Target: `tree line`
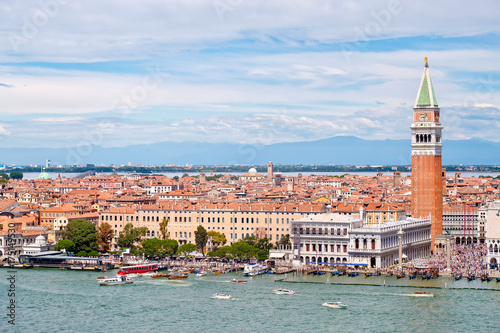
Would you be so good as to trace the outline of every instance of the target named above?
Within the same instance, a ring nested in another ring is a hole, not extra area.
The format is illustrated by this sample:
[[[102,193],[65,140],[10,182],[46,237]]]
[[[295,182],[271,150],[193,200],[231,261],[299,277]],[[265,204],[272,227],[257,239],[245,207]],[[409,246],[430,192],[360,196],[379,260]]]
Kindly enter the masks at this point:
[[[129,249],[132,255],[143,255],[149,258],[177,256],[187,257],[197,250],[210,257],[216,257],[243,260],[254,257],[260,260],[265,260],[269,255],[269,250],[280,245],[290,246],[290,235],[285,235],[275,245],[267,238],[258,239],[254,236],[249,236],[229,246],[225,245],[227,241],[225,234],[214,231],[208,231],[200,224],[195,232],[195,244],[188,243],[180,245],[177,240],[169,239],[168,225],[169,219],[165,218],[159,223],[160,231],[159,238],[145,238],[148,227],[134,227],[132,223],[125,224],[122,234],[118,235],[117,244],[122,250]],[[61,239],[54,249],[82,256],[97,256],[101,253],[109,253],[112,241],[115,236],[114,231],[109,223],[104,222],[98,227],[84,219],[75,219],[67,224],[61,235]],[[210,251],[206,252],[208,241],[212,242]]]

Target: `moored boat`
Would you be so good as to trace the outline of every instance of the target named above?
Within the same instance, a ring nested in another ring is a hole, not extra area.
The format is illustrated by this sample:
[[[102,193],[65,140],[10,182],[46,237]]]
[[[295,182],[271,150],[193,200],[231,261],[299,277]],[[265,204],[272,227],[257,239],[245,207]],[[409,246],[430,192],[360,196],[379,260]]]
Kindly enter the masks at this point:
[[[343,309],[347,308],[347,305],[341,302],[326,302],[321,305],[324,307],[328,307],[332,308]]]
[[[254,263],[249,263],[244,266],[244,269],[243,276],[254,276],[263,274],[267,272],[268,270],[267,266],[262,264]]]
[[[212,299],[232,299],[232,296],[228,294],[224,294],[216,293],[211,296]]]

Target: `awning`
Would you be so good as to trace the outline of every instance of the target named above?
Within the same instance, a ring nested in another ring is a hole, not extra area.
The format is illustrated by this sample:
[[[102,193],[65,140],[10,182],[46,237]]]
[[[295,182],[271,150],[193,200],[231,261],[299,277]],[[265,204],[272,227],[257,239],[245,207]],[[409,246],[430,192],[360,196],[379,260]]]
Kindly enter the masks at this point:
[[[285,255],[285,253],[270,253],[269,259],[270,257],[270,259],[274,258],[278,258],[282,259]]]

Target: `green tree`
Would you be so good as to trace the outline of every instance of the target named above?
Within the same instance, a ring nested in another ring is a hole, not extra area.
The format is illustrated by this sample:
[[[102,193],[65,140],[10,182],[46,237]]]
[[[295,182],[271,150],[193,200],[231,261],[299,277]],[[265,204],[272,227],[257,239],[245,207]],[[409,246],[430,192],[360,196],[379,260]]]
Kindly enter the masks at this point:
[[[99,252],[96,251],[92,251],[88,253],[87,256],[92,257],[99,257]]]
[[[189,174],[188,173],[184,173],[181,178],[189,177]]]
[[[17,170],[15,171],[11,171],[10,174],[10,178],[15,179],[23,179],[23,173],[21,171],[17,171]]]
[[[55,251],[59,251],[64,250],[67,252],[75,252],[75,245],[72,240],[66,239],[62,239],[64,240],[60,240],[54,248]]]
[[[174,175],[173,180],[178,181],[179,180],[179,176],[175,176]]]
[[[179,244],[177,240],[171,239],[167,239],[162,241],[163,242],[164,252],[165,255],[168,256],[174,255],[177,251],[179,247]]]
[[[135,243],[139,242],[141,238],[145,235],[147,231],[147,227],[134,227],[132,223],[127,223],[124,227],[123,233],[119,235],[117,243],[119,247],[123,249],[128,248],[135,249]]]
[[[243,259],[247,259],[253,257],[257,254],[258,249],[244,241],[240,241],[235,243],[231,246],[231,254],[234,258]]]
[[[89,252],[93,250],[97,250],[97,241],[96,234],[97,232],[93,224],[84,219],[75,219],[67,224],[66,228],[62,232],[62,238],[71,240],[75,245],[75,252],[84,251]]]
[[[255,243],[255,247],[259,249],[267,251],[267,252],[275,246],[271,243],[269,238],[265,237],[260,239]]]
[[[197,229],[195,232],[195,240],[196,246],[200,249],[201,249],[202,254],[206,253],[204,251],[206,245],[208,241],[208,235],[206,229],[201,225],[200,224],[197,228]]]
[[[243,241],[249,244],[250,245],[254,246],[254,245],[256,241],[256,239],[254,235],[247,235],[249,236],[245,236],[241,241]]]
[[[162,242],[160,239],[156,238],[152,238],[142,241],[141,244],[142,251],[146,257],[152,257],[160,254],[160,250],[162,247]]]
[[[96,234],[98,248],[102,253],[106,253],[110,250],[111,242],[113,238],[114,234],[112,227],[109,223],[105,222],[103,222],[97,229],[97,236]]]
[[[212,231],[207,232],[208,236],[212,238],[212,243],[214,246],[214,250],[218,250],[216,249],[221,245],[222,245],[226,244],[227,240],[225,234],[218,232],[212,230]]]
[[[178,248],[178,249],[177,253],[181,255],[187,256],[188,255],[194,251],[196,251],[197,247],[195,244],[187,243],[182,245]]]
[[[9,180],[10,179],[9,175],[8,175],[5,173],[0,173],[0,177],[6,180]]]
[[[78,257],[83,257],[87,256],[87,252],[83,250],[79,251],[76,255]]]
[[[289,234],[285,234],[277,243],[277,246],[283,245],[285,247],[291,247],[290,236]]]
[[[163,218],[162,222],[159,223],[160,231],[162,238],[160,239],[164,240],[168,238],[168,227],[169,219],[167,218]]]
[[[218,248],[215,254],[218,257],[225,258],[229,258],[230,260],[233,256],[232,255],[232,247],[230,246],[223,246],[219,248]]]

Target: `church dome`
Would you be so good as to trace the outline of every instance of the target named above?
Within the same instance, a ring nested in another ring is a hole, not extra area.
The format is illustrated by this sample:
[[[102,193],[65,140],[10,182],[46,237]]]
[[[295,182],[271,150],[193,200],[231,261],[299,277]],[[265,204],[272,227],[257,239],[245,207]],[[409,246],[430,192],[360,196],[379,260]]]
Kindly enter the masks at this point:
[[[41,235],[40,235],[36,237],[35,242],[37,245],[44,246],[47,244],[45,237]]]
[[[257,174],[257,170],[256,169],[252,167],[252,168],[249,169],[248,174],[253,175]]]
[[[40,180],[47,180],[51,179],[48,173],[44,171],[46,170],[44,168],[40,174],[37,179]]]

